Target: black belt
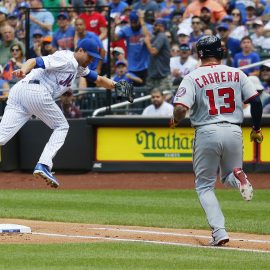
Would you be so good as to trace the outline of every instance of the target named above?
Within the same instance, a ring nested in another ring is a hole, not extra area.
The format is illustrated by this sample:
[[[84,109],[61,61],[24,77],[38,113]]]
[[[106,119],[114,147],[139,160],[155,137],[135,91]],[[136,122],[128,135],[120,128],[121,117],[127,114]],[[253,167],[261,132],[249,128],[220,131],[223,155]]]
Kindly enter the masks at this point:
[[[31,84],[40,84],[40,81],[38,80],[29,80],[28,83]]]

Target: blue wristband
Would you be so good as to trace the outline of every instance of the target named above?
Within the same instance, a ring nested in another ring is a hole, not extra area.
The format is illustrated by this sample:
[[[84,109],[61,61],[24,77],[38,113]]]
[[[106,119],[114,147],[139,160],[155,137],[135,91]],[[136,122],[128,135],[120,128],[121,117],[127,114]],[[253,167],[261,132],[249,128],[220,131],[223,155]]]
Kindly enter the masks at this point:
[[[90,72],[85,76],[84,76],[88,81],[95,82],[97,80],[98,76],[97,72],[96,72],[92,70],[90,70]]]
[[[42,57],[37,57],[36,60],[36,64],[34,68],[40,68],[45,69],[45,65],[43,60]]]

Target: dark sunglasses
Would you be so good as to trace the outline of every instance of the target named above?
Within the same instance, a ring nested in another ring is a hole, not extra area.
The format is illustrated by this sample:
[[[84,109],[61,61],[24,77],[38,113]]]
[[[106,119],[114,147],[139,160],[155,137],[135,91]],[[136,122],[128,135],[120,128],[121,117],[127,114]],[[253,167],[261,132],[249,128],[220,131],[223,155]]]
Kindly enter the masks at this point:
[[[232,13],[232,16],[240,16],[240,13]]]
[[[192,24],[200,24],[202,22],[198,21],[193,21]]]
[[[11,49],[12,52],[16,51],[17,52],[21,50],[19,49]]]

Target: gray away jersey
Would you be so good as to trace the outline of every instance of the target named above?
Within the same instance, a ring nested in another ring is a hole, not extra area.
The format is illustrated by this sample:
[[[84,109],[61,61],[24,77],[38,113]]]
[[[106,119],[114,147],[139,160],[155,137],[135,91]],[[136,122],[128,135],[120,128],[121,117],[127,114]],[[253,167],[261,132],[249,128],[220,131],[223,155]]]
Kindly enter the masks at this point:
[[[258,94],[254,86],[245,74],[241,70],[223,65],[214,65],[210,66],[202,66],[185,76],[179,87],[174,99],[174,104],[182,104],[190,109],[190,119],[193,127],[226,121],[232,123],[242,123],[243,119],[243,114],[242,103],[247,101]]]
[[[39,80],[41,85],[47,88],[51,95],[55,99],[60,96],[70,88],[74,79],[81,76],[85,76],[91,71],[87,68],[84,68],[78,65],[78,63],[74,57],[74,53],[70,51],[66,50],[58,51],[51,55],[42,57],[45,65],[45,69],[40,68],[34,69],[22,80]]]

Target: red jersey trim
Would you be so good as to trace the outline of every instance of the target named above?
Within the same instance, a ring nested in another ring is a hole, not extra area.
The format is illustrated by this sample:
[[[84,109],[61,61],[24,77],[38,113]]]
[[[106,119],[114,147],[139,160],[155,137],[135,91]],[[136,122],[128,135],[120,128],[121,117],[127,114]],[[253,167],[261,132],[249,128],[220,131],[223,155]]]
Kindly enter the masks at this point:
[[[257,94],[256,94],[252,96],[243,102],[246,104],[250,102],[249,101],[259,95],[258,91]]]

